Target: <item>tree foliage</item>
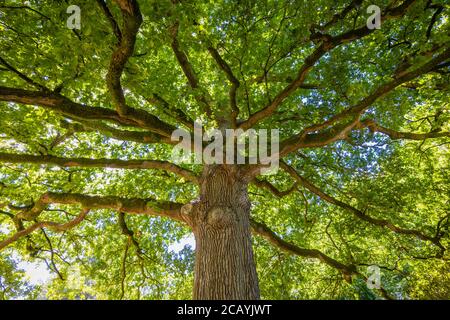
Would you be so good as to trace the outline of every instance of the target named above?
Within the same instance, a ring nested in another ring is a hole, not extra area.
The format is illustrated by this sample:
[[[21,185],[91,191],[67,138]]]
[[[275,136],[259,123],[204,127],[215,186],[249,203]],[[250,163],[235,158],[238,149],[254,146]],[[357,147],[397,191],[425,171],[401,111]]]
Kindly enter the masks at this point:
[[[0,299],[32,297],[84,299],[190,299],[192,293],[194,250],[190,245],[176,252],[170,246],[192,234],[185,222],[181,208],[198,197],[202,164],[173,164],[171,133],[177,128],[192,130],[193,120],[201,120],[206,128],[254,128],[279,129],[281,165],[276,175],[256,176],[249,186],[254,247],[262,299],[373,299],[393,297],[403,299],[450,299],[449,257],[450,175],[450,110],[449,91],[450,39],[449,4],[442,0],[236,1],[177,1],[155,0],[75,1],[81,10],[81,29],[67,28],[69,1],[6,1],[0,5]],[[54,276],[44,287],[30,287],[16,262],[23,260],[44,261]],[[365,286],[371,264],[382,268],[381,290],[370,290]],[[367,6],[375,4],[381,9],[381,29],[367,29]]]

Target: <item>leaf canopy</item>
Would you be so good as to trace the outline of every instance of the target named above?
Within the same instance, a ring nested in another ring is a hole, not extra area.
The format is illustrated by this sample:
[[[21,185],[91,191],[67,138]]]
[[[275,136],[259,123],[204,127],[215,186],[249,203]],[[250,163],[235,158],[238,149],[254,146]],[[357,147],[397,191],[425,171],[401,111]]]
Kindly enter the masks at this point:
[[[190,229],[176,220],[180,206],[197,198],[199,190],[196,180],[203,166],[195,164],[171,165],[171,131],[177,128],[191,129],[194,120],[201,120],[206,128],[217,128],[225,122],[229,127],[279,129],[283,164],[275,175],[256,177],[249,188],[253,220],[267,227],[266,237],[255,228],[254,247],[262,299],[377,299],[384,294],[367,288],[368,265],[381,266],[383,290],[399,299],[450,299],[449,228],[450,202],[450,68],[450,6],[445,0],[421,1],[323,1],[178,1],[158,0],[76,1],[81,10],[81,29],[68,29],[67,1],[0,1],[0,243],[37,223],[49,221],[60,225],[46,225],[8,245],[0,253],[0,299],[24,298],[75,299],[191,299],[193,277],[194,247],[174,245],[192,237]],[[32,286],[19,266],[21,261],[43,262],[53,274],[46,284]],[[367,29],[367,6],[374,4],[382,9],[381,29]],[[82,222],[73,228],[60,227],[79,216],[81,207],[92,207]],[[145,199],[145,213],[136,211],[136,202],[124,204],[122,199]],[[89,195],[110,198],[81,200],[75,195]],[[52,201],[52,194],[74,195],[70,198]],[[286,243],[296,246],[295,250],[286,249]],[[89,159],[104,159],[90,164]]]

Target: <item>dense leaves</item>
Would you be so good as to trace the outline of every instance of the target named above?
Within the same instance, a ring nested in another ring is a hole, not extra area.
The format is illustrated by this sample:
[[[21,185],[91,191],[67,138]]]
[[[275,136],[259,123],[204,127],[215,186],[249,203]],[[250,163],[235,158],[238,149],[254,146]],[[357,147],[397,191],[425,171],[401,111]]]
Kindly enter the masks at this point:
[[[295,146],[294,137],[310,126],[321,123],[352,107],[360,105],[382,86],[398,80],[392,88],[378,94],[358,115],[359,119],[346,131],[335,125],[331,141],[320,135],[323,127],[311,131],[312,141],[327,141],[313,146],[306,138],[284,155],[284,162],[326,194],[375,219],[387,220],[399,228],[413,230],[439,241],[434,242],[372,223],[296,182],[295,178],[282,168],[275,174],[258,178],[287,193],[281,197],[253,182],[249,188],[253,220],[262,221],[284,240],[302,248],[316,249],[345,265],[356,266],[350,282],[341,271],[318,259],[292,255],[255,234],[253,241],[262,299],[379,299],[380,291],[367,289],[368,266],[380,266],[383,288],[393,297],[401,299],[450,299],[449,229],[450,201],[450,89],[449,49],[450,40],[449,5],[444,0],[422,1],[268,1],[138,1],[143,20],[137,33],[134,49],[119,77],[127,106],[142,112],[125,119],[106,75],[112,68],[111,56],[120,42],[112,28],[111,19],[122,29],[122,39],[127,40],[120,4],[128,1],[8,1],[0,2],[0,153],[75,158],[171,161],[171,144],[160,143],[165,131],[147,114],[151,114],[172,128],[188,128],[193,119],[201,120],[207,129],[233,123],[233,86],[236,86],[237,124],[241,124],[274,102],[279,93],[292,83],[318,47],[325,49],[304,73],[304,81],[253,127],[280,129],[281,140]],[[120,213],[110,208],[91,210],[80,225],[60,232],[42,227],[0,251],[0,299],[26,298],[71,299],[190,299],[192,294],[194,251],[192,234],[185,225],[165,217]],[[77,217],[81,207],[72,203],[52,203],[30,221],[13,218],[35,205],[45,192],[74,193],[188,203],[198,197],[198,186],[173,170],[97,168],[10,162],[5,155],[0,164],[0,243],[21,229],[42,220],[64,223]],[[101,107],[121,118],[85,118],[73,114],[75,104],[65,110],[31,99],[29,93],[12,97],[9,88],[37,91],[49,97],[64,97],[86,108],[85,116]],[[21,260],[44,264],[51,272],[51,279],[41,286],[31,286],[18,264]],[[367,6],[377,4],[384,15],[380,29],[366,32]],[[81,30],[66,27],[68,5],[75,4],[81,8]],[[396,132],[426,134],[416,139],[407,136],[400,139],[363,123],[366,119]],[[199,174],[203,166],[182,163],[181,168]],[[339,42],[340,37],[359,28],[364,32]],[[213,50],[229,65],[229,72],[214,59]],[[356,116],[350,113],[338,121],[347,126]],[[156,144],[142,138],[142,134],[156,135]],[[107,16],[99,3],[105,4],[111,16]],[[180,63],[182,53],[190,65]],[[395,16],[395,8],[402,8],[400,16]]]

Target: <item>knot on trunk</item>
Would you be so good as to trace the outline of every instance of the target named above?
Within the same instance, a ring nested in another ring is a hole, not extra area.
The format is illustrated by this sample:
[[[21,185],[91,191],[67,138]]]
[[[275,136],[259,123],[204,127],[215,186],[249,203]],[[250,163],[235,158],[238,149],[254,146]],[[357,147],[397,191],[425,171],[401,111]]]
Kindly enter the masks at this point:
[[[190,216],[193,209],[193,205],[190,203],[186,204],[181,207],[181,214],[183,215]]]
[[[233,224],[236,220],[236,218],[234,212],[230,207],[224,206],[215,206],[208,210],[207,217],[207,223],[211,226],[215,228],[225,228]]]

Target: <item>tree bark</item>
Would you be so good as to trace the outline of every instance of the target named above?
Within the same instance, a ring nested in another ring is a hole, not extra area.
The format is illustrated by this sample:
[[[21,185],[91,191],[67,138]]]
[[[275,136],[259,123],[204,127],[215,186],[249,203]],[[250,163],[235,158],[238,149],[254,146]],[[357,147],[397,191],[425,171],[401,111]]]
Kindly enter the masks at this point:
[[[244,300],[259,299],[259,289],[255,263],[253,255],[249,217],[250,209],[250,204],[247,193],[248,182],[245,178],[245,172],[239,166],[215,165],[205,167],[201,182],[201,198],[189,208],[192,227],[196,240],[195,274],[193,299],[240,299]]]

